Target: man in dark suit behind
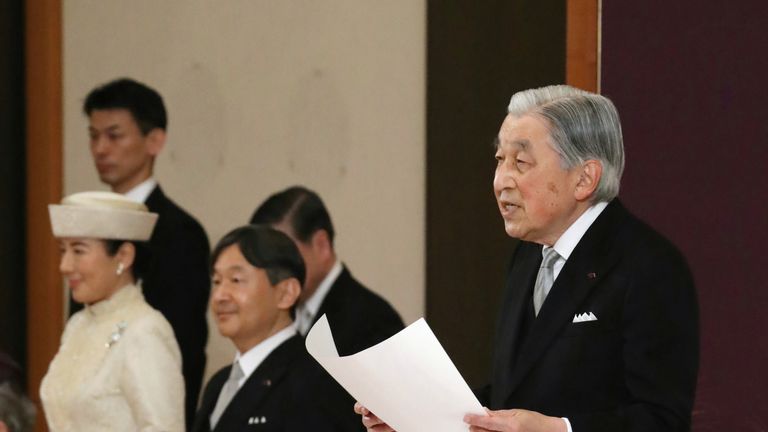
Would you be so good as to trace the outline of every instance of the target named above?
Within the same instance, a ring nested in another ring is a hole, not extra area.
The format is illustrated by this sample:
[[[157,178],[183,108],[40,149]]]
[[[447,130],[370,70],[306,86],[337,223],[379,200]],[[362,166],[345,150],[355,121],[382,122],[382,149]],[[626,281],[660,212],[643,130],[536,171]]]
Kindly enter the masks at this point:
[[[514,94],[500,130],[496,150],[497,166],[493,186],[507,235],[521,240],[512,258],[497,333],[490,385],[478,393],[481,402],[490,409],[487,416],[465,415],[471,431],[575,431],[688,431],[690,426],[698,366],[698,310],[694,283],[684,258],[670,242],[630,214],[616,198],[624,165],[624,151],[618,114],[609,99],[566,86],[552,86]],[[356,410],[363,415],[363,423],[373,431],[392,430],[358,403]]]
[[[316,431],[350,431],[360,427],[358,422],[350,422],[346,411],[352,411],[348,404],[343,413],[334,401],[343,396],[342,391],[310,357],[305,348],[303,338],[296,333],[292,317],[305,277],[305,268],[297,247],[285,234],[266,226],[249,225],[234,230],[223,237],[212,252],[213,289],[210,305],[220,333],[235,344],[237,351],[234,363],[217,372],[207,384],[192,430],[196,432],[252,430],[293,432]]]
[[[309,329],[322,315],[326,313],[340,355],[349,355],[374,345],[403,329],[402,319],[388,302],[359,283],[337,257],[333,246],[334,230],[329,213],[319,196],[315,192],[300,186],[295,186],[272,195],[257,208],[249,221],[253,224],[267,224],[285,233],[295,241],[305,261],[307,270],[307,280],[297,308],[297,327],[302,335],[306,335]]]
[[[209,245],[207,235],[198,221],[167,197],[153,176],[154,160],[164,146],[166,137],[167,117],[163,99],[154,89],[130,79],[118,79],[96,88],[89,93],[82,108],[89,119],[90,148],[100,179],[114,191],[146,204],[150,211],[158,213],[158,221],[149,243],[149,266],[141,287],[148,303],[162,313],[172,326],[182,355],[186,397],[186,422],[190,425],[195,413],[206,361],[205,350],[207,335],[206,309],[210,287],[208,268]]]

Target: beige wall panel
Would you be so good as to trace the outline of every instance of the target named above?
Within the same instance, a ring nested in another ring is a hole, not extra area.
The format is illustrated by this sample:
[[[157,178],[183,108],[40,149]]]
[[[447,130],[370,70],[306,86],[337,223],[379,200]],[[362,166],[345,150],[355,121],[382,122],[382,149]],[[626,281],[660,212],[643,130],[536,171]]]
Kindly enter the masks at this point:
[[[317,190],[327,203],[338,231],[337,250],[356,276],[391,301],[409,323],[424,314],[425,126],[425,0],[373,1],[348,0],[320,1],[235,1],[169,0],[103,1],[69,0],[64,2],[64,65],[65,193],[102,187],[91,163],[86,136],[87,123],[80,110],[84,96],[92,87],[119,76],[130,76],[154,86],[164,97],[169,113],[168,143],[156,164],[156,176],[170,196],[202,221],[213,244],[228,230],[247,221],[255,206],[273,191],[297,183]],[[208,374],[230,360],[233,350],[211,326]]]

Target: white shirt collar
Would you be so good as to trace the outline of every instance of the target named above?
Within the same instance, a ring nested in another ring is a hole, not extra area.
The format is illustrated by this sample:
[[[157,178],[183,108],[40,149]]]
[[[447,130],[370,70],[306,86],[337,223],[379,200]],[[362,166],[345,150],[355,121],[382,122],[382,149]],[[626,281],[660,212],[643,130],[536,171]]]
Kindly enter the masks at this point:
[[[150,177],[127,192],[123,195],[128,198],[137,202],[144,203],[148,197],[157,185],[157,181],[152,177]]]
[[[342,271],[343,267],[340,260],[337,259],[333,266],[326,276],[321,282],[312,296],[303,303],[297,306],[296,311],[296,328],[302,335],[306,335],[322,303]]]
[[[317,289],[309,299],[303,304],[303,309],[310,311],[313,317],[318,311],[324,299],[327,295],[330,289],[342,271],[343,268],[340,260],[337,259],[332,268],[320,284]]]
[[[238,352],[235,357],[234,361],[238,362],[243,372],[243,376],[238,382],[238,388],[242,386],[243,384],[256,369],[269,355],[273,351],[284,342],[296,334],[295,326],[290,325],[261,342],[243,354]]]
[[[590,227],[607,206],[608,202],[599,202],[589,207],[558,239],[554,245],[552,246],[561,258],[556,261],[553,268],[554,279],[558,276],[565,263],[583,236]],[[544,246],[542,250],[542,254],[551,247]]]

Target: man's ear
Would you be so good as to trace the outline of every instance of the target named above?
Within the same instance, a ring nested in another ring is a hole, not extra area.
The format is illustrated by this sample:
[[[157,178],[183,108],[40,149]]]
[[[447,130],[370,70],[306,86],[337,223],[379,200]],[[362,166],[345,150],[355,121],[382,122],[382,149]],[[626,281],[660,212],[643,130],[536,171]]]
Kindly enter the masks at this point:
[[[277,305],[279,309],[289,311],[298,300],[301,290],[300,282],[295,278],[287,278],[277,284],[276,288],[278,291],[278,301]]]
[[[591,199],[600,181],[602,174],[602,165],[600,161],[591,159],[584,162],[581,166],[578,183],[577,183],[574,194],[577,201],[585,201]]]
[[[166,138],[166,134],[164,130],[160,128],[153,128],[147,135],[147,153],[153,157],[157,157],[164,147]]]
[[[310,238],[310,243],[312,248],[318,256],[324,259],[328,257],[333,255],[333,251],[331,241],[329,235],[327,231],[323,229],[319,229],[312,234]]]

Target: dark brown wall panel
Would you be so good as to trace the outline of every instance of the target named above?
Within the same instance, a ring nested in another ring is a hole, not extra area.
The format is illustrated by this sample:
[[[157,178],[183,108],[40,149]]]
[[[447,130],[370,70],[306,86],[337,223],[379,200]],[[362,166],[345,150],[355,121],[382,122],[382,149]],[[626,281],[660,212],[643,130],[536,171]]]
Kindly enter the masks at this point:
[[[428,1],[427,122],[427,320],[470,385],[478,386],[488,381],[491,343],[506,264],[515,243],[505,235],[492,192],[492,181],[495,164],[492,144],[505,113],[510,96],[516,91],[531,87],[565,82],[565,1]]]
[[[768,425],[768,339],[763,332],[768,324],[768,274],[765,270],[765,246],[768,239],[768,112],[765,78],[768,74],[767,4],[762,1],[659,1],[631,2],[608,0],[603,2],[602,89],[618,106],[623,122],[627,154],[627,166],[621,195],[628,207],[665,233],[682,249],[692,267],[698,287],[701,309],[702,359],[694,421],[695,431],[763,431]]]
[[[0,350],[13,358],[20,364],[24,364],[26,357],[25,311],[25,239],[23,229],[25,225],[24,192],[25,175],[24,162],[25,147],[24,134],[24,89],[23,36],[23,6],[21,0],[8,0],[0,14],[0,56],[4,61],[0,61],[0,176],[0,239]]]

